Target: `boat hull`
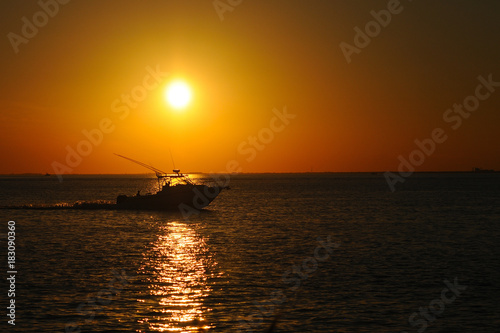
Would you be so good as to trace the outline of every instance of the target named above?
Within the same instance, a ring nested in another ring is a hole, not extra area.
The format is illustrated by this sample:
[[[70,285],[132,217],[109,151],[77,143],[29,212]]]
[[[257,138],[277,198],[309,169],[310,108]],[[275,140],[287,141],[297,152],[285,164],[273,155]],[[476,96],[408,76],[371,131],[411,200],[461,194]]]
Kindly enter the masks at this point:
[[[180,210],[188,208],[201,209],[209,205],[217,196],[223,188],[218,186],[194,185],[177,185],[179,186],[165,187],[162,190],[155,194],[131,196],[121,195],[117,197],[117,209],[143,210],[167,210],[171,211]]]

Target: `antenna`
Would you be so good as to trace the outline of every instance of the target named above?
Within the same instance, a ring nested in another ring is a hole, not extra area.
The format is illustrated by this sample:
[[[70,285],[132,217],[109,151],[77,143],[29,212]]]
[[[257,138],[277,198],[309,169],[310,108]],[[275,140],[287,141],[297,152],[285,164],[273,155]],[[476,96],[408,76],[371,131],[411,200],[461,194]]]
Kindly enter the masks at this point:
[[[175,166],[175,164],[172,153],[170,148],[169,147],[169,152],[172,160],[173,168],[174,168],[173,171],[174,172],[178,174],[180,173],[180,169],[176,169]]]

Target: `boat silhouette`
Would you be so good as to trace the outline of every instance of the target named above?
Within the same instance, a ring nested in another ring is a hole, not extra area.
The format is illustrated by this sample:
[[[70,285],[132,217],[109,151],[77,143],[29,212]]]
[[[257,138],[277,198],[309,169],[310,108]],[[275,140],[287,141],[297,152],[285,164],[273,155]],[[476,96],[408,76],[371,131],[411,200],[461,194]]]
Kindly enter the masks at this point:
[[[179,169],[175,169],[170,174],[161,170],[146,164],[121,155],[115,154],[116,155],[154,171],[158,180],[158,191],[153,194],[149,194],[141,195],[139,190],[135,196],[119,195],[116,201],[116,207],[119,209],[144,210],[179,210],[182,212],[191,212],[194,210],[199,210],[209,205],[218,195],[222,189],[229,188],[226,186],[221,186],[217,185],[211,186],[196,183],[186,175],[181,173]]]

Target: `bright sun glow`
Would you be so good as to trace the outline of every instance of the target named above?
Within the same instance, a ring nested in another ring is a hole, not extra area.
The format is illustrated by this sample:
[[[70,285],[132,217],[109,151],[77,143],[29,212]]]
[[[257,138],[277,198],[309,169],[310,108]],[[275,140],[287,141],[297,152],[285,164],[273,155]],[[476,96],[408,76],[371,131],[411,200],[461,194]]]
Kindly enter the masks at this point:
[[[168,85],[165,91],[165,96],[166,100],[169,104],[171,106],[176,109],[182,109],[186,107],[189,103],[191,99],[191,90],[189,86],[185,82],[181,81],[174,81]]]

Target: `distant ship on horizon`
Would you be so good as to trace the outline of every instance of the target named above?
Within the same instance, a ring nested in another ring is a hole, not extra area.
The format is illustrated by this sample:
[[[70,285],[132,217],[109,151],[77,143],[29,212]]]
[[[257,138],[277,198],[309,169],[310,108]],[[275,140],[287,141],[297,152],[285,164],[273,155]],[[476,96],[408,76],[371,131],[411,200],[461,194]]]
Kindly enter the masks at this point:
[[[498,172],[492,169],[484,169],[475,167],[472,171],[476,173],[491,173]]]

